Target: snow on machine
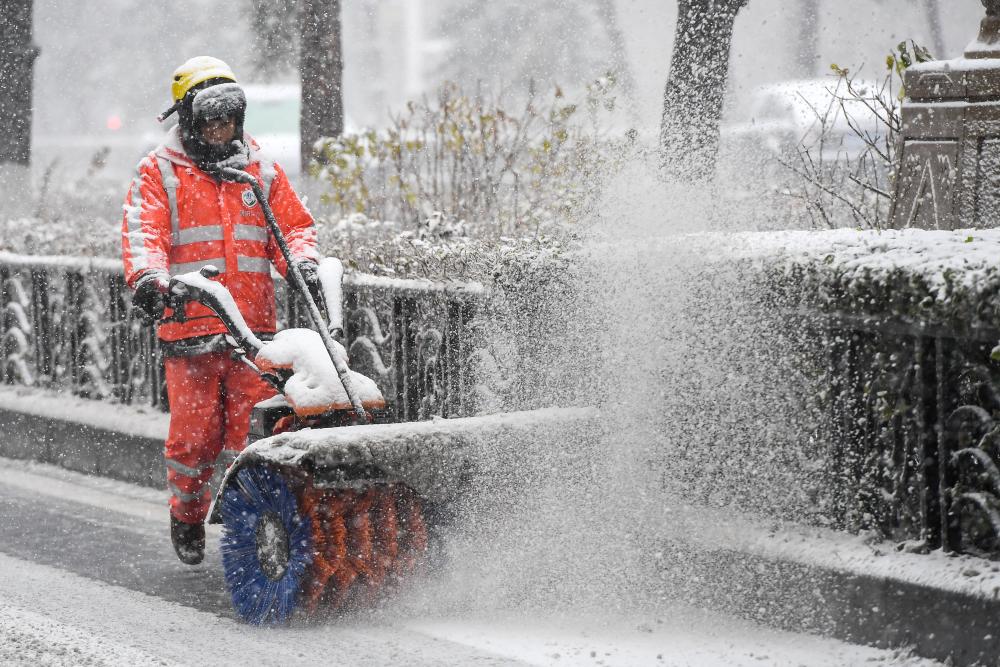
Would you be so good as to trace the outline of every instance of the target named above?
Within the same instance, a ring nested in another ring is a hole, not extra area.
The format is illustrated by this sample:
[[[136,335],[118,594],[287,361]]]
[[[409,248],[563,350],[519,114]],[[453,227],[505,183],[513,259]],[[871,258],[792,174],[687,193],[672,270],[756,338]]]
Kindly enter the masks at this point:
[[[211,508],[208,522],[223,524],[221,547],[225,578],[237,615],[246,622],[258,625],[284,623],[296,612],[313,613],[321,609],[335,610],[348,605],[371,604],[389,584],[413,570],[428,541],[420,497],[398,475],[392,476],[358,458],[337,451],[318,456],[293,452],[283,459],[254,457],[253,446],[228,468]],[[370,423],[384,413],[385,401],[374,381],[348,369],[346,349],[329,332],[342,329],[340,287],[344,267],[335,259],[323,260],[319,272],[332,322],[327,325],[295,264],[289,260],[289,282],[305,301],[314,329],[289,329],[278,332],[271,341],[262,341],[249,328],[226,287],[212,279],[220,273],[213,267],[172,277],[167,293],[173,319],[183,319],[187,301],[204,303],[225,324],[232,353],[274,386],[278,395],[257,404],[252,410],[249,443],[300,429],[318,429]],[[288,260],[288,250],[262,192],[257,192],[271,232]],[[224,177],[259,188],[255,180],[246,173],[228,169]]]

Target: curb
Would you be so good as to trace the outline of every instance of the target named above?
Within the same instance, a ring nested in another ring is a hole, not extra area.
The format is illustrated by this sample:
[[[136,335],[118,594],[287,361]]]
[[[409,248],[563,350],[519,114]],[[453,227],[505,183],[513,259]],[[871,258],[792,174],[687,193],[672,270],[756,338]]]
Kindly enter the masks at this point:
[[[86,424],[59,417],[38,415],[22,411],[0,403],[0,456],[52,464],[71,470],[92,475],[102,476],[155,488],[166,488],[166,475],[163,460],[163,439]],[[99,407],[105,410],[122,408],[104,403]]]
[[[994,664],[1000,652],[1000,599],[949,590],[918,582],[907,581],[785,560],[746,551],[720,549],[697,553],[699,572],[704,573],[701,584],[695,587],[680,579],[691,573],[686,568],[660,569],[662,583],[676,590],[689,592],[690,598],[709,607],[783,630],[817,634],[885,649],[905,647],[918,656],[944,661],[954,667]]]

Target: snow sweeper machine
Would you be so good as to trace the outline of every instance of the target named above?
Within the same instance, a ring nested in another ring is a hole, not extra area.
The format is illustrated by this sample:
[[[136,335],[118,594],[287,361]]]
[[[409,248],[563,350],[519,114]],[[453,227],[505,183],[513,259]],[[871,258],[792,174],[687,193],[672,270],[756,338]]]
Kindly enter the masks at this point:
[[[258,182],[246,172],[226,168],[222,178],[250,185],[261,205],[269,230],[287,261],[289,284],[304,301],[312,328],[280,330],[271,341],[263,341],[250,330],[227,288],[213,279],[219,272],[212,266],[172,277],[168,289],[169,319],[184,319],[186,302],[194,301],[206,305],[226,326],[233,355],[250,366],[277,389],[277,395],[253,407],[248,446],[227,469],[210,511],[209,523],[222,523],[221,552],[227,586],[237,615],[249,624],[266,625],[284,623],[294,615],[373,603],[390,585],[413,570],[428,542],[421,498],[399,475],[393,476],[348,452],[299,449],[274,442],[276,436],[307,428],[311,430],[372,423],[385,413],[385,401],[374,381],[348,368],[346,350],[330,332],[342,327],[340,310],[343,267],[337,259],[322,260],[319,273],[331,322],[325,321],[292,257]]]

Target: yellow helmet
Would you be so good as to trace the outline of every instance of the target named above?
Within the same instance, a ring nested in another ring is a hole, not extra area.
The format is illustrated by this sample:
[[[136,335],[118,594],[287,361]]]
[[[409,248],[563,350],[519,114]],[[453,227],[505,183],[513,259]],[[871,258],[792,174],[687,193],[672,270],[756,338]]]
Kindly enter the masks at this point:
[[[237,82],[236,76],[228,65],[222,60],[208,56],[197,56],[188,60],[177,68],[173,74],[171,91],[174,102],[181,101],[191,88],[207,80],[219,78]]]

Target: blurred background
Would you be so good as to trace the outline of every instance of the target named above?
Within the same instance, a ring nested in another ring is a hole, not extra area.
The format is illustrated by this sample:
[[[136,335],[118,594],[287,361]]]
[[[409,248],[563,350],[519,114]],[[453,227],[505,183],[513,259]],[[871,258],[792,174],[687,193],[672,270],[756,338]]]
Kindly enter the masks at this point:
[[[213,55],[228,61],[247,86],[251,105],[247,125],[282,163],[292,167],[298,113],[297,32],[288,2],[185,0],[163,3],[128,0],[81,3],[35,0],[34,41],[42,49],[36,62],[32,173],[36,188],[43,177],[75,180],[88,174],[120,181],[122,192],[138,157],[158,143],[163,132],[154,117],[169,105],[169,77],[176,66],[192,55]],[[499,4],[467,0],[360,0],[342,3],[346,130],[385,126],[391,113],[448,81],[493,95],[521,96],[532,86],[541,91],[556,85],[573,92],[610,70],[620,72],[618,112],[623,126],[638,128],[641,136],[656,137],[674,35],[676,3],[663,0],[510,0]],[[940,57],[958,57],[983,13],[979,2],[930,3],[903,0],[753,0],[737,17],[725,121],[737,121],[761,84],[826,76],[830,62],[881,77],[887,52],[902,39],[914,39]],[[108,212],[117,217],[116,204]]]

